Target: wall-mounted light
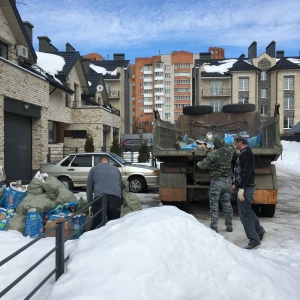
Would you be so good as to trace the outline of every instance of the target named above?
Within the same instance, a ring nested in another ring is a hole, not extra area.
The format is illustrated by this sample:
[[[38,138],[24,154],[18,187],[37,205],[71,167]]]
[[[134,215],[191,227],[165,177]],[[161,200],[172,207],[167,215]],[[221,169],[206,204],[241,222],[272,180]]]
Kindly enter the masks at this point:
[[[28,104],[23,104],[23,108],[26,110],[31,106]]]

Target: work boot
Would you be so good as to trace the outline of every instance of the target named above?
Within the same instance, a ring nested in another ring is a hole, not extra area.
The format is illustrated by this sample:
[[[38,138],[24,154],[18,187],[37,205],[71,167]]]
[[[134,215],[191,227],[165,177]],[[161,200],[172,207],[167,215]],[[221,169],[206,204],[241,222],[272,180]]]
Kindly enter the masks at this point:
[[[259,244],[250,244],[250,242],[247,246],[243,247],[244,249],[251,250],[256,248],[260,246],[260,242]]]
[[[226,228],[227,232],[232,232],[233,230],[234,229],[230,226],[227,226]]]

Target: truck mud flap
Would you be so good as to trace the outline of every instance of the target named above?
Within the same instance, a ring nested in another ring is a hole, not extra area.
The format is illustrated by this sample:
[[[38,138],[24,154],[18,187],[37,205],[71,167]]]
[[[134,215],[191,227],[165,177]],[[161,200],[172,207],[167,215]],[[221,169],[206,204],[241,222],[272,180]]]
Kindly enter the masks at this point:
[[[186,201],[187,196],[186,183],[186,174],[181,174],[175,173],[177,174],[167,173],[162,173],[160,174],[159,189],[159,195],[160,201],[170,202],[173,201]]]
[[[277,204],[278,190],[256,190],[255,193],[254,198],[252,202],[252,204]]]

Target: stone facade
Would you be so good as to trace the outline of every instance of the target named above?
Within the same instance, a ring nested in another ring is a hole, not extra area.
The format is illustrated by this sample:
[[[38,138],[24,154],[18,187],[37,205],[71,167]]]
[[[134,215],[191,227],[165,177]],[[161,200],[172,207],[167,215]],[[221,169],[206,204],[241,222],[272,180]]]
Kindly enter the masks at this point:
[[[0,129],[1,133],[0,138],[0,165],[4,165],[4,105],[3,107],[5,97],[26,103],[35,105],[46,109],[49,104],[49,83],[39,76],[16,65],[0,57],[0,112],[1,116],[0,123]],[[40,163],[44,162],[46,160],[48,135],[48,124],[42,117],[39,121],[34,119],[32,125],[33,129],[32,150],[32,163],[33,169],[37,169]],[[47,113],[43,115],[47,118]]]

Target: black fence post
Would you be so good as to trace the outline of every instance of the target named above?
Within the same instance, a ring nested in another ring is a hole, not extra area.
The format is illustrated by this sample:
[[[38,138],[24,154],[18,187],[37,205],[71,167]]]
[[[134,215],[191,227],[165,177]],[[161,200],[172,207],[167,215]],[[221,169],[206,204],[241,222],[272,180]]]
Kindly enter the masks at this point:
[[[57,222],[56,235],[56,281],[64,272],[64,222]]]

